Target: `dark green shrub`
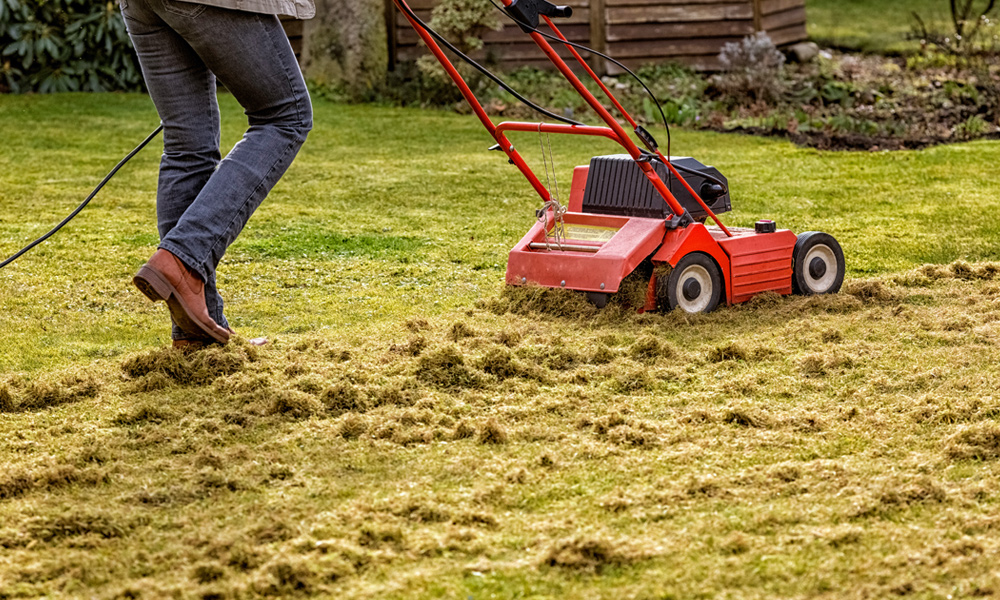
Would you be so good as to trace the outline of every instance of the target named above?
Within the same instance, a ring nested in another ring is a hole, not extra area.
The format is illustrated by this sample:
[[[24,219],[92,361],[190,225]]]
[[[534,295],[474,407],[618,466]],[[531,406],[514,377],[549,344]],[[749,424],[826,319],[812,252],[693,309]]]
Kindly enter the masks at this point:
[[[34,92],[46,93],[78,91],[138,90],[141,86],[141,77],[137,61],[129,41],[123,20],[114,1],[103,3],[90,0],[0,0],[0,91],[19,93]]]

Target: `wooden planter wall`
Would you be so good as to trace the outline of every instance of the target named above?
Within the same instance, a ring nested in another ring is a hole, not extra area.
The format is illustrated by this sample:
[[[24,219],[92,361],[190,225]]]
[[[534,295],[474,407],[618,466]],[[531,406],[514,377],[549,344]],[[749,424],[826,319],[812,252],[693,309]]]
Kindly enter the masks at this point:
[[[806,40],[805,0],[569,0],[561,3],[574,7],[573,17],[554,21],[569,40],[586,45],[611,56],[630,67],[653,63],[676,62],[703,70],[713,70],[719,67],[717,56],[725,43],[737,41],[758,31],[765,31],[779,47]],[[487,48],[476,56],[506,68],[549,65],[532,40],[504,17],[505,27],[499,32],[488,31],[483,37]],[[399,11],[387,0],[387,18],[390,64],[414,60],[427,51],[418,42],[419,38]],[[410,0],[409,5],[426,23],[436,0]],[[620,70],[602,59],[592,59],[591,65],[601,72],[614,74]],[[561,55],[568,57],[568,52],[558,47]]]

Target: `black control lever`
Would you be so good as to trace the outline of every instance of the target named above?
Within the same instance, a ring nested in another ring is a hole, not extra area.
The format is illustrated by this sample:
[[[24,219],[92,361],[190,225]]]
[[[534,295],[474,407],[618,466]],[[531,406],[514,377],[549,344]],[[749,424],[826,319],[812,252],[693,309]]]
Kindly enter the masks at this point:
[[[546,0],[515,0],[505,9],[525,33],[530,33],[538,27],[540,15],[555,18],[568,18],[574,13],[571,6],[557,6]]]

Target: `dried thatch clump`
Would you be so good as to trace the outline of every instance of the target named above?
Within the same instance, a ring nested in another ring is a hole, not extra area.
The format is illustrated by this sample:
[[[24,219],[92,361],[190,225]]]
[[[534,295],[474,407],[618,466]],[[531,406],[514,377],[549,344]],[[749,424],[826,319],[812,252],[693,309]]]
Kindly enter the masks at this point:
[[[296,419],[303,419],[322,412],[323,406],[316,398],[309,394],[296,390],[286,390],[279,390],[275,396],[268,411],[269,414],[279,414]]]
[[[47,491],[75,484],[95,485],[106,481],[108,477],[106,471],[95,467],[81,468],[71,464],[53,464],[41,466],[33,469],[11,471],[0,476],[0,500],[16,497],[32,491]]]
[[[805,356],[801,359],[800,366],[803,373],[808,376],[818,376],[825,375],[827,371],[828,361],[828,357],[822,354],[813,353]]]
[[[231,344],[223,348],[212,347],[196,352],[185,352],[171,348],[165,348],[131,356],[122,362],[121,368],[128,377],[136,379],[155,373],[159,373],[181,385],[202,385],[212,382],[220,377],[234,374],[243,370],[248,362],[255,358],[251,349],[238,344]]]
[[[265,596],[284,597],[291,595],[308,595],[313,591],[320,578],[306,558],[281,556],[262,568],[258,577],[254,582],[254,590]]]
[[[108,514],[71,512],[57,517],[43,517],[32,520],[26,527],[34,539],[45,542],[49,542],[69,538],[88,535],[108,539],[123,537],[132,529],[132,524],[124,522],[118,517]]]
[[[588,302],[583,294],[563,289],[553,289],[535,286],[506,286],[498,298],[489,300],[485,308],[498,315],[509,313],[523,315],[541,314],[574,319],[579,319],[593,316],[597,311],[596,307]]]
[[[145,393],[162,390],[170,386],[174,382],[162,372],[155,371],[148,374],[132,382],[130,388],[133,393]]]
[[[495,418],[489,418],[480,428],[478,434],[478,442],[485,444],[506,444],[509,438],[507,431]]]
[[[113,421],[115,425],[128,427],[150,423],[157,424],[172,420],[176,417],[171,411],[155,404],[143,404],[128,411],[120,413]]]
[[[338,426],[338,434],[345,439],[356,439],[368,431],[368,424],[362,416],[354,413],[347,413],[341,420]]]
[[[902,509],[923,504],[944,502],[947,498],[947,492],[935,481],[928,477],[921,477],[914,481],[906,482],[886,482],[881,492],[875,498],[854,507],[853,511],[850,516],[854,518],[887,517]]]
[[[346,412],[357,411],[362,412],[367,409],[364,392],[356,386],[345,380],[336,383],[322,392],[320,399],[327,408],[329,410],[335,414],[340,414]]]
[[[15,406],[16,410],[37,410],[94,397],[100,392],[102,384],[89,373],[71,372],[59,377],[35,380],[28,385],[22,392],[19,404]],[[13,404],[12,396],[8,403]]]
[[[713,348],[707,354],[706,358],[711,362],[736,361],[746,361],[752,355],[740,342],[731,341],[727,343]]]
[[[24,471],[16,471],[7,473],[0,478],[0,500],[16,497],[21,495],[31,490],[35,484],[35,480],[32,475]]]
[[[9,388],[6,384],[0,384],[0,413],[7,412],[13,412],[15,409],[15,403],[13,395]]]
[[[777,306],[782,303],[782,296],[776,292],[768,290],[755,295],[741,306],[754,310],[761,309],[772,308]]]
[[[476,429],[471,423],[463,419],[457,423],[451,437],[456,440],[473,438],[476,434]]]
[[[594,573],[598,573],[606,567],[613,566],[620,566],[632,563],[642,557],[624,543],[597,536],[580,535],[570,538],[556,541],[541,555],[541,563],[551,567],[558,567]]]
[[[954,460],[991,460],[1000,458],[1000,425],[993,423],[983,423],[962,428],[948,439],[945,445],[945,452],[948,457]]]
[[[477,388],[483,386],[483,379],[482,375],[466,365],[464,358],[456,346],[451,345],[422,355],[419,360],[416,373],[418,378],[430,384],[443,388]]]
[[[675,357],[677,353],[673,346],[668,342],[662,341],[652,334],[647,334],[640,337],[630,348],[630,353],[633,358],[646,361],[654,361],[659,358],[671,358]]]
[[[953,278],[967,280],[973,280],[996,279],[1000,274],[1000,263],[984,263],[975,265],[971,265],[963,261],[956,261],[948,266],[948,270]]]
[[[510,348],[516,347],[521,343],[523,336],[518,330],[506,329],[496,335],[496,342]]]
[[[406,323],[406,328],[413,332],[419,332],[430,328],[430,324],[426,319],[417,317],[415,318],[410,318]]]
[[[458,321],[453,324],[448,333],[448,338],[452,341],[457,343],[463,339],[477,336],[477,332],[463,321]]]
[[[492,375],[502,380],[512,377],[516,377],[524,373],[525,369],[513,358],[509,350],[503,347],[495,347],[488,350],[480,360],[480,367],[483,372]]]
[[[957,261],[947,265],[926,264],[917,269],[910,275],[899,278],[900,283],[907,285],[926,285],[933,281],[950,279],[969,280],[991,280],[1000,278],[1000,263],[993,262],[981,263],[973,265],[963,261]]]
[[[654,388],[656,384],[656,380],[644,369],[636,369],[628,370],[624,369],[616,372],[609,383],[610,387],[614,392],[624,394],[631,394],[650,390]]]
[[[406,344],[398,345],[394,344],[390,347],[390,351],[411,356],[419,356],[428,345],[427,339],[421,335],[410,337]]]
[[[603,344],[598,344],[593,350],[588,358],[587,363],[594,365],[602,365],[612,363],[617,357],[615,350]]]
[[[736,407],[725,410],[720,418],[724,422],[741,427],[754,428],[768,428],[771,424],[771,419],[765,415],[740,407]]]
[[[876,280],[869,280],[865,281],[851,281],[844,288],[845,292],[867,304],[894,304],[899,302],[903,299],[902,295],[892,291],[880,281]]]

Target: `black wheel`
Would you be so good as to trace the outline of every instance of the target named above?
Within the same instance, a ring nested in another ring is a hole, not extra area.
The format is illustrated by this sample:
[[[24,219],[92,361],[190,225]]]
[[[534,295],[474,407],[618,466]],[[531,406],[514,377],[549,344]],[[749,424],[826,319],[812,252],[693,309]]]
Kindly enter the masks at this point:
[[[799,295],[813,295],[835,293],[839,291],[842,285],[846,269],[844,255],[839,243],[831,235],[821,232],[806,232],[799,235],[793,251],[793,290]]]
[[[706,254],[698,252],[693,252],[683,257],[671,271],[667,281],[667,304],[670,310],[678,308],[688,313],[709,313],[717,307],[722,297],[723,281],[721,271],[713,259]]]

